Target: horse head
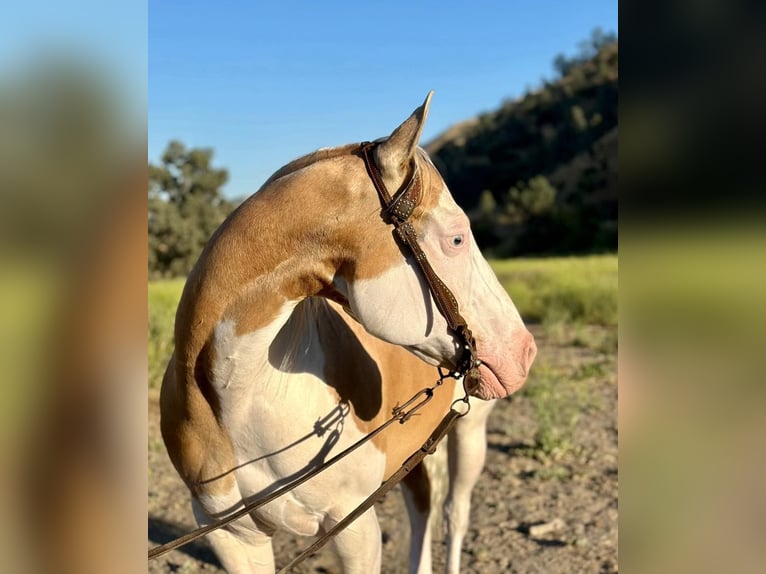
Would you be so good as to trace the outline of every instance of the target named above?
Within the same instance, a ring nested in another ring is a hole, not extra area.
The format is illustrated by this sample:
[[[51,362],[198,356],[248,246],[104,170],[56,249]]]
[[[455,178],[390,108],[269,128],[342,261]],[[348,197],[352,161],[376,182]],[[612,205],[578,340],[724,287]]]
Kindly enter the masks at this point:
[[[516,308],[480,251],[472,234],[468,217],[454,200],[447,186],[427,154],[418,144],[428,112],[432,92],[424,103],[386,138],[377,141],[371,156],[386,188],[394,195],[408,185],[416,173],[421,182],[417,204],[409,219],[414,228],[418,241],[437,275],[451,289],[476,341],[481,381],[470,393],[481,399],[502,398],[518,390],[524,383],[536,353],[534,339],[525,326]],[[393,239],[391,225],[381,214],[380,200],[364,167],[361,163],[350,188],[354,202],[361,202],[362,225],[350,228],[355,254],[340,269],[333,282],[333,287],[352,315],[372,334],[388,342],[405,347],[421,359],[431,364],[454,370],[462,349],[460,341],[438,309],[427,283],[412,254]]]

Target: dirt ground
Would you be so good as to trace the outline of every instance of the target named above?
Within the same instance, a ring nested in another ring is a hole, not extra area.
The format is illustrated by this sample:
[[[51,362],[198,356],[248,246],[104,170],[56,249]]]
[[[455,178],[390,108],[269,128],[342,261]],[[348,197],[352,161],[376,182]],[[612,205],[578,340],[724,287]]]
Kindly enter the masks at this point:
[[[583,343],[581,339],[556,336],[538,326],[532,326],[539,348],[535,369],[548,374],[552,393],[556,394],[556,380],[562,381],[562,394],[567,380],[578,380],[577,392],[572,395],[575,406],[554,402],[542,413],[530,387],[542,383],[532,376],[525,391],[498,403],[489,419],[486,467],[472,494],[471,524],[462,551],[462,572],[474,574],[511,573],[617,573],[617,517],[618,511],[616,350]],[[164,543],[194,528],[187,491],[171,465],[160,439],[157,393],[150,394],[149,415],[149,509],[148,536],[150,545]],[[376,506],[383,536],[383,574],[407,573],[408,533],[406,514],[398,487]],[[149,572],[224,572],[204,539],[166,555],[149,564]],[[285,564],[312,540],[277,534],[274,540],[277,568]],[[329,546],[294,570],[301,573],[328,573],[341,572]],[[557,436],[553,449],[540,449],[540,429],[552,420],[566,436]],[[437,529],[433,546],[434,573],[444,570],[444,544]],[[540,536],[534,526],[554,522],[559,526]],[[590,330],[586,339],[603,337],[605,330]],[[575,413],[564,421],[556,415],[565,410]]]

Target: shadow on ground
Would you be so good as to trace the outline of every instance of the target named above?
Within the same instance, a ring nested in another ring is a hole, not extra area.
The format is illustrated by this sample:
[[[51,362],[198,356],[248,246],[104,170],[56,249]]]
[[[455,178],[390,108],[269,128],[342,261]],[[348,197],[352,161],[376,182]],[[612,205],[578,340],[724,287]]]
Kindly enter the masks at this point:
[[[150,517],[148,523],[148,540],[158,545],[164,544],[173,540],[187,533],[187,530],[175,524],[164,521],[165,520]],[[201,541],[194,541],[178,549],[178,551],[196,560],[204,562],[220,568],[220,563],[211,548],[205,543]]]

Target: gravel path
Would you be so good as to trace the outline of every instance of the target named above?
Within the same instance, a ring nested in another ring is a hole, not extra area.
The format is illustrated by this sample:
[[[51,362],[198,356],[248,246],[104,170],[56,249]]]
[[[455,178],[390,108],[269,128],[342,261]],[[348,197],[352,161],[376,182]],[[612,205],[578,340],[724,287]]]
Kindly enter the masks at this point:
[[[594,351],[576,340],[557,345],[540,327],[532,326],[540,352],[526,391],[498,403],[489,420],[487,464],[473,494],[472,521],[463,549],[462,572],[474,574],[509,573],[617,573],[617,393],[615,352]],[[155,394],[149,397],[149,541],[153,544],[165,542],[194,528],[187,492],[164,451],[159,432],[159,414]],[[407,571],[408,533],[406,514],[398,487],[376,506],[383,535],[383,574],[399,574]],[[149,572],[224,572],[204,539],[164,556],[149,564]],[[561,381],[561,393],[573,403],[557,402],[541,415],[539,399],[532,396],[535,370]],[[312,541],[278,533],[274,540],[278,568]],[[294,570],[301,573],[339,573],[338,561],[327,548]],[[565,436],[558,438],[562,448],[542,453],[538,443],[542,416],[551,417]],[[444,568],[444,544],[436,534],[433,548],[435,573]],[[573,415],[562,424],[558,414],[565,411]],[[590,330],[590,335],[603,338],[605,330]]]

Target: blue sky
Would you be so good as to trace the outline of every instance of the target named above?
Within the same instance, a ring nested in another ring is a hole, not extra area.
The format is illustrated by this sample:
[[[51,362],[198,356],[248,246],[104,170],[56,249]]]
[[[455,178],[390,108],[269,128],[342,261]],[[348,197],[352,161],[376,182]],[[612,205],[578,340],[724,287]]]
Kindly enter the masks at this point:
[[[516,97],[553,74],[552,61],[558,52],[572,54],[595,26],[617,33],[617,1],[530,0],[457,2],[421,0],[379,2],[293,1],[267,2],[149,1],[148,151],[150,161],[157,161],[168,141],[175,138],[190,146],[215,148],[215,164],[229,169],[230,179],[224,191],[230,197],[250,196],[273,171],[288,161],[320,147],[336,145],[388,135],[434,88],[435,94],[421,144],[427,142],[452,124],[497,107],[504,99]]]

